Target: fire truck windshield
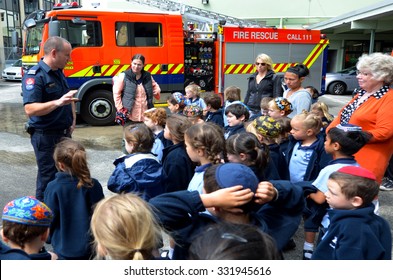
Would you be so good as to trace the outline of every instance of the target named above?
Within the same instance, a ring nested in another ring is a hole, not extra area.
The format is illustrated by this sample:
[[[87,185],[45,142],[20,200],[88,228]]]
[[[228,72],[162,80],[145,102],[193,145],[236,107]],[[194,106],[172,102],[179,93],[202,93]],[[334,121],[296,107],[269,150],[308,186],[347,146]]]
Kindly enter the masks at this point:
[[[102,42],[101,23],[98,21],[88,21],[83,24],[75,24],[71,21],[66,20],[59,20],[59,29],[55,33],[68,40],[71,44],[73,48],[78,47],[88,47],[101,46]],[[38,54],[40,50],[40,45],[43,32],[44,24],[42,23],[37,23],[36,27],[29,28],[27,29],[26,36],[25,55],[31,55]]]
[[[40,46],[44,24],[37,24],[35,27],[27,29],[26,34],[26,43],[24,51],[24,54],[29,55],[38,54],[40,50]]]

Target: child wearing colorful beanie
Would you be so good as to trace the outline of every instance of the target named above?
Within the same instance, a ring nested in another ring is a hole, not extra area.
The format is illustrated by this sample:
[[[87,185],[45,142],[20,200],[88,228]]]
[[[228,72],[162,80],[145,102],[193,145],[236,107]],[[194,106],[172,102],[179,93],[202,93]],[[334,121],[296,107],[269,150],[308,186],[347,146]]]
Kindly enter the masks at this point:
[[[260,143],[266,145],[269,150],[269,165],[272,170],[269,172],[276,172],[280,180],[289,180],[289,171],[284,154],[281,152],[279,143],[281,135],[281,126],[280,122],[273,118],[268,116],[262,116],[257,118],[253,121],[247,126],[246,130],[256,135]]]
[[[288,116],[293,110],[292,104],[286,98],[280,97],[276,97],[275,99],[271,100],[268,104],[268,116],[273,117],[271,118],[278,119],[283,118]]]
[[[186,105],[184,109],[183,110],[183,115],[187,117],[191,122],[192,124],[203,123],[204,123],[203,114],[203,108],[197,105]]]
[[[1,242],[0,243],[0,260],[44,260],[57,259],[56,254],[47,252],[40,252],[49,235],[49,228],[53,218],[53,214],[50,208],[42,202],[32,197],[26,196],[11,201],[4,207],[2,217],[2,224],[1,235],[3,240],[7,245]]]
[[[330,223],[328,230],[323,237],[312,256],[312,259],[321,260],[391,260],[392,241],[391,230],[387,221],[374,213],[374,206],[373,201],[378,194],[380,184],[376,182],[376,177],[373,173],[366,169],[358,166],[345,166],[334,172],[329,177],[328,184],[328,190],[325,194],[327,202],[331,208],[328,212]]]
[[[168,108],[172,114],[182,114],[183,110],[186,105],[185,102],[186,102],[186,98],[182,93],[178,92],[174,92],[168,97],[167,102]]]

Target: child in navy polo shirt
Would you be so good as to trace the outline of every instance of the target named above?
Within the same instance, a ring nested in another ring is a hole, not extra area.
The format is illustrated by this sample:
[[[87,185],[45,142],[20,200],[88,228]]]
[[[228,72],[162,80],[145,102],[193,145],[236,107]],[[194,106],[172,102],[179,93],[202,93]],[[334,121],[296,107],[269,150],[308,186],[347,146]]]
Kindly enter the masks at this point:
[[[304,112],[293,117],[291,121],[291,128],[292,126],[290,141],[285,155],[289,169],[290,181],[293,183],[315,180],[322,168],[324,168],[333,157],[325,152],[324,145],[325,140],[322,134],[320,133],[322,124],[320,117],[305,111]]]
[[[312,256],[312,259],[321,260],[391,260],[392,239],[390,226],[386,220],[374,213],[374,206],[373,201],[378,194],[379,190],[379,185],[374,174],[365,168],[354,166],[345,166],[330,175],[328,182],[328,191],[325,193],[327,202],[331,208],[328,211],[330,222],[328,229]]]

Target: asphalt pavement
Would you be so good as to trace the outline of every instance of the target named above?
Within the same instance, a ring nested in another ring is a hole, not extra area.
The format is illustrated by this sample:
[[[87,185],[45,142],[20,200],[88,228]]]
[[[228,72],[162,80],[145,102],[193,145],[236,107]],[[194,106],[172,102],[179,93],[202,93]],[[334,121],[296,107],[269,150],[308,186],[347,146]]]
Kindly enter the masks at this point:
[[[5,84],[0,82],[0,205],[1,210],[7,202],[18,197],[35,194],[35,181],[37,169],[33,151],[28,134],[24,132],[24,123],[26,120],[22,106],[22,100],[20,96],[20,83],[9,83]],[[121,141],[122,129],[120,126],[98,127],[93,127],[80,123],[74,133],[73,138],[83,143],[87,149],[88,161],[92,176],[100,181],[104,188],[106,194],[110,194],[106,187],[106,183],[114,168],[113,164],[113,160],[121,155]],[[380,192],[380,215],[389,221],[391,228],[393,225],[393,192]],[[296,244],[296,248],[284,253],[285,259],[292,260],[300,260],[302,256],[303,236],[303,230],[301,225],[294,238]],[[326,95],[320,98],[330,106],[332,114],[337,114],[339,108],[346,104],[350,97],[339,97]]]

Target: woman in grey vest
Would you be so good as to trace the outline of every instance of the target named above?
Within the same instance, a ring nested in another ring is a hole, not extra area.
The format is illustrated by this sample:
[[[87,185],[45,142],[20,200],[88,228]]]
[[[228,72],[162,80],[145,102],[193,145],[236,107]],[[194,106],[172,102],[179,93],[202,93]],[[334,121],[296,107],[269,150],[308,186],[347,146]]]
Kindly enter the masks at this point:
[[[132,57],[131,64],[131,69],[123,72],[114,78],[113,87],[113,93],[115,105],[117,111],[116,118],[116,122],[117,122],[124,126],[126,122],[143,122],[144,118],[143,112],[153,107],[153,97],[159,100],[161,91],[159,86],[155,81],[150,73],[144,70],[145,58],[142,54],[137,54]]]

